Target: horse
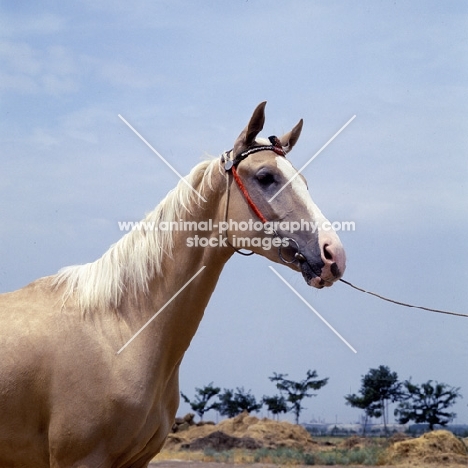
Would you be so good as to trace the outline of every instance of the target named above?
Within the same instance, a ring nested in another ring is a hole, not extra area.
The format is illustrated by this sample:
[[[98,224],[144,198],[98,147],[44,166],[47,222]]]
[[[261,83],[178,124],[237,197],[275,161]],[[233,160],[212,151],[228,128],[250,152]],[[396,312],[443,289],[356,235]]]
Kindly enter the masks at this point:
[[[310,197],[305,180],[285,157],[298,141],[303,125],[302,119],[291,131],[280,137],[258,138],[265,124],[265,101],[254,111],[248,124],[234,143],[233,149],[195,166],[144,220],[147,229],[134,229],[127,233],[95,262],[64,268],[54,275],[38,279],[21,289],[0,295],[0,467],[49,467],[144,468],[161,449],[174,421],[179,401],[178,375],[180,363],[196,331],[224,265],[236,251],[255,253],[300,272],[311,287],[320,288],[330,286],[343,275],[346,262],[343,246],[334,230],[287,229],[302,220],[324,223],[326,219]]]

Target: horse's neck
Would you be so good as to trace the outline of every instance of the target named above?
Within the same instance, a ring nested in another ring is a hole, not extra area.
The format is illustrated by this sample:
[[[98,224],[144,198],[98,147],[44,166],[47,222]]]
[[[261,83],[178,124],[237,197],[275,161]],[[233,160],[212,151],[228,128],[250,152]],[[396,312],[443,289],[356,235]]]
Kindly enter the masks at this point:
[[[156,366],[173,366],[179,362],[195,333],[224,266],[233,252],[230,247],[204,247],[191,245],[187,238],[202,237],[218,237],[218,232],[178,230],[173,233],[173,244],[172,255],[168,255],[163,259],[161,271],[150,283],[149,292],[140,304],[126,304],[132,310],[126,310],[124,316],[133,318],[130,328],[134,334],[144,325],[151,321],[135,340],[140,342],[134,349],[143,347],[146,353],[153,352]],[[202,201],[191,209],[183,220],[197,223],[211,221],[215,225],[224,217],[225,187],[225,178],[215,168],[212,175],[212,188],[205,189],[207,202]]]

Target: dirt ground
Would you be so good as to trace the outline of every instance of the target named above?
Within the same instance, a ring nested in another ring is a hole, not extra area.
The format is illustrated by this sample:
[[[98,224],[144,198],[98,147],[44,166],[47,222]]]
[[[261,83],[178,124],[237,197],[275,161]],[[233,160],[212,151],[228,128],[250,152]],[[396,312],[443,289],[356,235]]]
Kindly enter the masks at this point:
[[[280,468],[281,465],[264,463],[244,464],[227,463],[207,462],[203,462],[180,460],[173,460],[169,461],[152,462],[149,466],[152,468]],[[419,464],[410,463],[406,464],[390,465],[396,468],[462,468],[468,466],[468,464],[453,464],[449,463],[435,464]],[[292,468],[309,468],[308,466],[302,465],[287,465]],[[363,468],[363,465],[346,465],[347,468]],[[316,468],[328,468],[324,465],[312,465]],[[366,468],[382,468],[382,466],[372,466],[366,465]]]
[[[217,463],[215,462],[200,462],[182,461],[184,460],[177,461],[164,461],[151,463],[149,467],[156,468],[278,468],[280,465],[258,463],[252,464]],[[347,468],[362,468],[362,466],[357,466],[347,465]],[[314,465],[315,468],[326,468],[324,465]],[[306,468],[305,466],[297,465],[292,465],[296,468]],[[367,466],[367,468],[379,468],[377,467]],[[444,465],[444,468],[448,467]]]
[[[298,453],[313,456],[318,464],[334,460],[334,464],[357,462],[358,458],[350,459],[351,452],[364,454],[365,458],[358,463],[368,462],[376,464],[404,468],[468,468],[468,439],[463,440],[444,430],[429,432],[418,438],[412,438],[402,433],[396,434],[389,439],[373,439],[356,436],[333,440],[313,439],[303,427],[289,423],[257,418],[244,413],[234,418],[225,420],[216,425],[212,424],[194,424],[192,414],[180,419],[169,436],[161,453],[155,458],[150,466],[154,468],[277,468],[285,464],[299,468],[304,466],[295,463],[305,463],[307,459],[297,456]],[[290,458],[278,459],[270,455],[279,449],[285,449]],[[228,458],[220,458],[218,454],[228,454]],[[359,468],[354,465],[345,465],[351,468]],[[340,452],[348,459],[340,458]]]

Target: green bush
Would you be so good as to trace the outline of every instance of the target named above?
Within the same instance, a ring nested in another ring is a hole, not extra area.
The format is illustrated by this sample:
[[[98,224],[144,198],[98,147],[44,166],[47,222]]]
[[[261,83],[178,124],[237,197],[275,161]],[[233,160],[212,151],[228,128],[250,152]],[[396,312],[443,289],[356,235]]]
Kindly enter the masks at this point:
[[[278,465],[318,465],[333,466],[338,465],[342,466],[355,465],[378,465],[385,448],[376,444],[364,447],[342,448],[338,448],[328,451],[307,452],[297,449],[282,447],[273,449],[265,448],[245,452],[245,458],[251,460],[255,463],[270,463]],[[204,449],[204,455],[213,461],[221,463],[235,462],[235,457],[239,455],[239,451],[229,450],[219,452],[211,448]]]
[[[229,450],[225,451],[218,451],[212,448],[205,448],[203,452],[205,456],[211,458],[214,462],[223,463],[232,462],[233,460],[233,455],[232,451]]]
[[[281,447],[283,448],[270,449],[266,448],[259,449],[254,452],[254,456],[253,458],[255,463],[264,462],[270,462],[276,464],[290,464],[315,465],[315,454],[307,453],[297,449]]]
[[[379,461],[379,457],[383,449],[376,446],[369,446],[371,447],[346,449],[338,449],[328,452],[321,452],[316,454],[316,463],[330,466],[335,465],[378,465]]]

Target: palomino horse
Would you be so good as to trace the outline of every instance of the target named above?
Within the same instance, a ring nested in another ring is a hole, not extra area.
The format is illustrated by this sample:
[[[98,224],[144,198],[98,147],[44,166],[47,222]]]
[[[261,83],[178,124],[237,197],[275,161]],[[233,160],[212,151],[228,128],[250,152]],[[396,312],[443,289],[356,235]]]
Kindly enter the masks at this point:
[[[237,238],[250,241],[250,250],[301,272],[309,285],[319,288],[330,285],[342,276],[345,266],[345,254],[336,233],[324,230],[286,230],[287,224],[304,220],[321,223],[326,220],[310,198],[304,180],[285,157],[295,144],[302,129],[302,121],[290,132],[280,138],[256,139],[263,127],[265,103],[261,103],[230,151],[218,159],[198,164],[144,220],[158,226],[172,222],[192,229],[143,229],[131,231],[93,263],[70,267],[53,276],[39,279],[20,290],[0,296],[0,467],[75,467],[106,468],[145,467],[161,448],[172,426],[179,401],[178,374],[179,365],[195,333],[222,269],[235,250]],[[205,231],[208,222],[213,226],[223,225],[223,233]],[[265,221],[272,224],[262,230],[254,228]]]

